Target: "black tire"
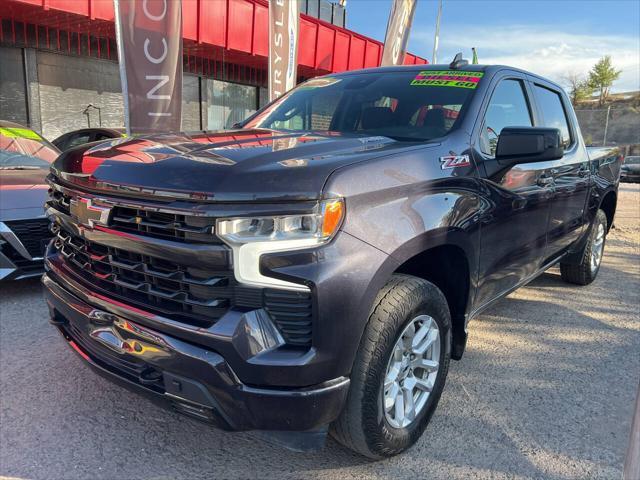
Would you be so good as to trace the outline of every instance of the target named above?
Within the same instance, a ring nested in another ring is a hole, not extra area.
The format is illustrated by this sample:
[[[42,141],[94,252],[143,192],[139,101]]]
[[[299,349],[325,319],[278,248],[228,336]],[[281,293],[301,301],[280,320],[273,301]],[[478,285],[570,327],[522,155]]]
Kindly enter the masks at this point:
[[[382,288],[377,297],[362,338],[352,371],[350,388],[345,408],[330,430],[333,437],[346,447],[369,458],[378,459],[398,454],[412,446],[423,433],[436,407],[445,384],[451,353],[451,320],[447,302],[441,291],[428,281],[408,275],[393,275],[387,284]],[[440,354],[438,371],[433,387],[423,408],[409,425],[403,428],[395,428],[388,422],[383,410],[383,387],[387,366],[394,347],[401,333],[418,315],[428,315],[437,323],[440,335]]]
[[[563,280],[569,283],[580,285],[588,285],[594,281],[599,271],[606,241],[607,227],[607,217],[603,210],[599,209],[590,228],[589,236],[582,253],[579,263],[560,263],[561,276]],[[603,231],[604,235],[602,239],[601,251],[597,265],[593,269],[592,262],[592,257],[597,246],[598,231]]]

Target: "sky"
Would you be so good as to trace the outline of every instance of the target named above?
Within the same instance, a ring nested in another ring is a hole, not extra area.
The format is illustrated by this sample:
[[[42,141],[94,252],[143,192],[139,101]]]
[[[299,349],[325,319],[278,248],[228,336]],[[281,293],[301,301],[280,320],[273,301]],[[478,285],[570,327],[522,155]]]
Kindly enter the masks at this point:
[[[640,0],[443,0],[438,56],[439,62],[449,62],[457,52],[462,51],[464,58],[471,59],[471,47],[477,47],[480,63],[510,65],[531,71],[566,85],[564,78],[569,74],[587,75],[591,67],[604,55],[611,55],[615,67],[622,70],[622,75],[612,88],[612,92],[635,91],[640,90]],[[347,0],[347,28],[383,42],[392,0]],[[418,0],[410,37],[408,50],[431,61],[438,0]]]

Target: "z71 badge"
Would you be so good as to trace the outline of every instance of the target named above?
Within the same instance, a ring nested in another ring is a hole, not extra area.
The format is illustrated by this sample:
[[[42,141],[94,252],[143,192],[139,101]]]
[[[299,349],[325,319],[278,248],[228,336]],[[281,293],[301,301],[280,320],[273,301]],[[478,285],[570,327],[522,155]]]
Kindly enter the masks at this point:
[[[468,155],[461,155],[459,156],[452,155],[440,157],[441,167],[442,169],[446,169],[460,167],[465,167],[470,166],[470,160]]]

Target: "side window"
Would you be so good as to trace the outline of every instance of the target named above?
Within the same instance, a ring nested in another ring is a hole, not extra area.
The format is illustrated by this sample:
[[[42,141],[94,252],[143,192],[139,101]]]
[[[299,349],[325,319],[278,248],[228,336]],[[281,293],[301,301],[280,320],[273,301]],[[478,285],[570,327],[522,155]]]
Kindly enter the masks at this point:
[[[65,149],[69,149],[76,146],[84,144],[89,142],[91,134],[89,133],[84,133],[73,137],[67,141],[67,145],[66,145]]]
[[[65,134],[57,138],[52,142],[60,151],[64,151],[67,149],[67,145],[69,141],[70,137],[69,136]]]
[[[569,147],[572,143],[572,139],[566,114],[560,95],[556,92],[541,86],[535,84],[535,95],[542,113],[543,121],[543,126],[550,128],[557,128],[561,131],[563,143],[565,148]]]
[[[93,140],[91,141],[95,141],[108,140],[114,138],[113,136],[108,134],[102,133],[96,133],[96,134]]]
[[[497,144],[498,137],[503,128],[507,127],[526,126],[533,126],[531,115],[523,85],[521,81],[511,79],[501,81],[494,91],[486,112],[480,137],[480,148],[483,153],[494,157]]]

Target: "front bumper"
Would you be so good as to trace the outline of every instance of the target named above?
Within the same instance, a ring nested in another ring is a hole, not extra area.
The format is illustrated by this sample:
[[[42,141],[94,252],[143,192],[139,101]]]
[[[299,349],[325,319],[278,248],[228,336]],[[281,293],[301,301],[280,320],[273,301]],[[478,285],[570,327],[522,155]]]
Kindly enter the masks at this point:
[[[30,278],[34,278],[42,275],[44,271],[44,264],[42,258],[37,258],[33,260],[24,262],[22,265],[18,265],[0,251],[0,281],[5,281],[22,280]]]
[[[28,218],[10,222],[0,221],[0,281],[19,280],[40,276],[44,272],[43,251],[51,236],[48,230],[48,220],[40,214],[40,217]],[[16,231],[15,225],[22,225],[23,228]]]
[[[241,382],[221,355],[215,351],[154,330],[126,318],[92,306],[64,287],[54,271],[49,271],[43,278],[47,302],[50,309],[51,319],[71,347],[96,371],[109,379],[137,392],[142,393],[169,408],[227,430],[314,431],[321,430],[337,418],[344,404],[349,386],[349,378],[341,377],[313,386],[297,388],[268,388],[251,386]]]

